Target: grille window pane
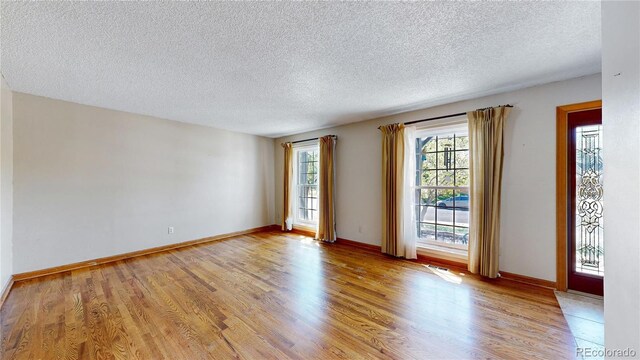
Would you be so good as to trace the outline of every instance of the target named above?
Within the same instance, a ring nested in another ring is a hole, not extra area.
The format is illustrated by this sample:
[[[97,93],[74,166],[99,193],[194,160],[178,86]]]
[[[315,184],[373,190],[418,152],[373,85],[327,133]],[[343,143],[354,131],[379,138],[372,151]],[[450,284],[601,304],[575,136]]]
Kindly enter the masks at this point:
[[[468,136],[456,136],[455,139],[455,144],[456,150],[468,150],[469,148],[469,143]]]
[[[438,152],[444,152],[446,148],[450,149],[453,148],[454,144],[454,136],[452,135],[446,136],[448,135],[443,135],[445,136],[438,136],[436,137],[437,141],[437,146]]]
[[[469,166],[469,154],[468,150],[457,150],[455,153],[455,165],[456,169],[467,169]]]
[[[454,186],[454,171],[438,170],[437,173],[437,178],[438,176],[437,182],[438,186]]]
[[[436,194],[437,194],[435,189],[422,189],[421,192],[421,204],[424,205],[432,205],[432,206],[436,205],[436,198],[437,198]]]
[[[424,243],[446,245],[466,249],[469,235],[469,149],[469,141],[466,131],[454,131],[448,134],[441,131],[438,135],[426,136],[416,139],[416,154],[418,167],[416,173],[416,215],[417,221],[416,228],[420,242]]]
[[[421,178],[422,180],[422,186],[433,186],[437,185],[437,181],[436,176],[437,173],[436,170],[426,170],[425,172],[424,170]]]
[[[455,186],[460,187],[464,186],[465,187],[469,186],[469,170],[463,169],[465,170],[461,169],[455,171]]]
[[[423,158],[425,169],[434,170],[438,167],[436,162],[437,157],[437,153],[427,153],[423,155]]]
[[[436,137],[428,137],[421,140],[424,140],[424,145],[422,149],[424,153],[430,152],[434,152],[437,150],[437,146]]]
[[[298,206],[296,220],[303,222],[317,222],[318,200],[318,166],[319,156],[317,148],[308,150],[301,150],[297,151],[297,202]]]

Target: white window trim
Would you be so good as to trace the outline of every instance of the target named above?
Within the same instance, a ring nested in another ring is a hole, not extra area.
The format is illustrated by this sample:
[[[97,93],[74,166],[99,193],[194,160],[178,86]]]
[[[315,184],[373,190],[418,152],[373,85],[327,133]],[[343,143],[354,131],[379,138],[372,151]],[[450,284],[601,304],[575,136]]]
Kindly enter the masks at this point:
[[[466,264],[468,263],[468,253],[467,249],[456,249],[448,248],[438,245],[435,246],[428,244],[423,243],[418,245],[417,250],[418,254],[450,261]]]
[[[463,118],[456,118],[456,121],[451,121],[447,123],[443,123],[426,125],[420,127],[416,129],[416,137],[424,137],[427,135],[436,136],[458,131],[463,132],[468,132],[468,122],[466,116]]]
[[[451,119],[447,119],[442,121],[434,121],[420,126],[416,131],[416,138],[422,138],[428,136],[438,136],[455,132],[464,132],[468,134],[468,119],[466,115]],[[468,245],[443,243],[435,240],[429,240],[418,238],[416,244],[417,248],[435,255],[439,254],[443,255],[445,254],[452,255],[459,260],[463,258],[462,254],[468,253]],[[428,188],[436,188],[469,189],[469,187],[448,187],[436,186]],[[424,188],[414,184],[414,188]],[[469,206],[469,211],[472,209]]]
[[[295,227],[297,225],[305,230],[317,229],[318,220],[312,221],[298,218],[299,211],[298,206],[298,191],[299,187],[298,180],[299,182],[298,165],[298,155],[300,151],[317,150],[319,151],[319,145],[318,141],[313,143],[295,146],[293,147],[294,157],[293,171],[294,175],[294,194],[293,199],[294,203],[293,226]],[[319,166],[318,168],[318,174],[320,171]],[[319,187],[318,192],[319,194]]]
[[[433,240],[425,240],[419,238],[417,242],[417,247],[429,248],[432,247],[438,248],[444,251],[451,250],[459,250],[467,252],[469,247],[464,245],[458,244],[450,244],[437,241]]]

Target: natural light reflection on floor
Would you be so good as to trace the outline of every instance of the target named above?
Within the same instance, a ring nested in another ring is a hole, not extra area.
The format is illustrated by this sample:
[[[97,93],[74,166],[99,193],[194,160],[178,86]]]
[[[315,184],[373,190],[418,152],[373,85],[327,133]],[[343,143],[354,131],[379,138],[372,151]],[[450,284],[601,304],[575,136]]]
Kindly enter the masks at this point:
[[[420,271],[411,274],[400,283],[402,296],[402,313],[409,318],[426,322],[441,329],[447,333],[464,340],[465,344],[472,347],[479,346],[479,344],[474,344],[479,338],[473,334],[477,329],[474,324],[476,306],[473,297],[473,287],[468,285],[466,280],[459,276],[459,272],[442,268],[428,266],[427,264],[415,264]],[[434,358],[426,355],[418,358]],[[465,358],[474,358],[473,354]]]
[[[319,242],[309,237],[303,236],[299,236],[301,243],[305,244],[306,245],[313,245],[317,247],[319,247]]]
[[[290,294],[295,294],[288,305],[296,309],[299,314],[302,314],[300,320],[320,328],[323,328],[325,314],[323,309],[326,301],[325,297],[327,289],[326,276],[322,256],[323,250],[320,246],[320,242],[310,237],[296,235],[295,239],[299,241],[302,246],[297,245],[294,254],[295,260],[292,260],[293,267],[288,270],[291,272]]]
[[[461,284],[462,282],[462,277],[454,274],[447,270],[447,269],[435,267],[430,265],[422,265],[427,268],[433,273],[448,282],[456,284]],[[463,276],[465,274],[459,273]]]

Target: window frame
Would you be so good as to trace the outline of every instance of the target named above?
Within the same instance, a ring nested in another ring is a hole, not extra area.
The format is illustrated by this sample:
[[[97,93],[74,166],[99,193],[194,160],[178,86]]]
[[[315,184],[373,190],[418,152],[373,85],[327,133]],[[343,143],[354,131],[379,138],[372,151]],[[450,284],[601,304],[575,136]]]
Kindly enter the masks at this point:
[[[294,174],[294,195],[293,197],[294,205],[293,224],[305,227],[316,227],[318,223],[318,217],[313,221],[303,219],[299,217],[299,189],[300,185],[299,180],[299,154],[306,151],[315,150],[319,154],[319,143],[316,143],[294,146],[293,150],[294,154],[293,172]],[[318,180],[320,171],[319,162],[319,157],[317,162],[318,176]],[[316,185],[318,196],[319,194],[319,185],[317,181]],[[316,208],[316,215],[318,211]]]
[[[452,226],[454,233],[456,227],[455,214],[453,214],[451,225],[439,224],[436,216],[433,223],[427,223],[422,220],[420,215],[423,204],[420,203],[412,205],[417,209],[416,218],[417,247],[425,249],[437,249],[445,251],[452,251],[457,252],[462,251],[467,253],[469,244],[452,244],[441,241],[428,239],[420,237],[420,229],[422,224],[428,224],[433,226],[437,229],[438,226]],[[415,133],[416,139],[423,139],[426,137],[442,136],[452,134],[465,134],[468,138],[468,122],[466,116],[456,121],[443,122],[428,126],[418,128]],[[451,190],[454,197],[460,196],[460,192],[469,194],[470,184],[465,186],[441,186],[437,184],[433,186],[416,184],[415,180],[411,180],[412,188],[416,191],[421,191],[427,189],[436,191],[441,190]],[[436,214],[439,208],[436,198],[436,203],[427,207],[433,207]],[[464,170],[469,171],[469,163],[465,169],[458,169],[454,167],[453,172],[460,170]],[[471,213],[470,201],[467,207],[469,214]],[[416,171],[422,175],[422,169],[416,169]],[[451,207],[451,211],[456,211],[458,207]],[[468,225],[469,233],[471,229],[470,221]],[[435,152],[428,152],[438,154],[437,147]],[[464,151],[453,148],[453,151]],[[471,149],[466,149],[468,155]],[[439,161],[436,154],[436,162]],[[432,170],[437,172],[440,170]],[[460,228],[465,228],[461,225]]]

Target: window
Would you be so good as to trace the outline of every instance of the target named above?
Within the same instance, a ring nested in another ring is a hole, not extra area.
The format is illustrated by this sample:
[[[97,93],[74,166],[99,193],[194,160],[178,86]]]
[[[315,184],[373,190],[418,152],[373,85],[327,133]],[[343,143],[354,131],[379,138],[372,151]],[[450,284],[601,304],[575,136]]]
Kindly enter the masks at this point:
[[[417,222],[416,227],[418,235],[418,245],[434,245],[462,249],[467,249],[469,234],[469,147],[468,132],[465,124],[450,127],[419,131],[416,141],[416,180],[415,201]]]
[[[303,147],[295,149],[295,163],[294,167],[296,183],[295,210],[294,223],[305,225],[316,225],[318,217],[318,173],[319,151],[317,145],[310,147]]]

